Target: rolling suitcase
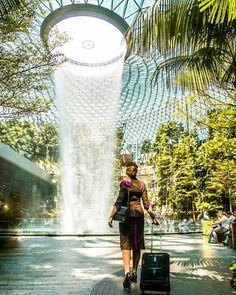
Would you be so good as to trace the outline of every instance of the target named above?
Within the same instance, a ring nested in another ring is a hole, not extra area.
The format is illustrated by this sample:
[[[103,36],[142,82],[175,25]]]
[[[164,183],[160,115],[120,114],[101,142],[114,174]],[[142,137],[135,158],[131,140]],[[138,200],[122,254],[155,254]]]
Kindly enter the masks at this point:
[[[151,253],[144,253],[142,256],[141,272],[140,283],[140,288],[143,295],[147,291],[152,291],[167,292],[168,295],[170,291],[170,259],[169,254],[161,251],[161,227],[160,230],[160,252],[153,253],[153,224],[152,226],[151,249]]]

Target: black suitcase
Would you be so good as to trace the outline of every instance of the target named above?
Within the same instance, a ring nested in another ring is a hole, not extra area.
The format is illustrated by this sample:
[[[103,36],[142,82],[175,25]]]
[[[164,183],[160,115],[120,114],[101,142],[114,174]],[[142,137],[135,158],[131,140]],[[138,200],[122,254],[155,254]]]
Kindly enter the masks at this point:
[[[168,295],[170,291],[170,258],[169,254],[164,252],[158,252],[154,253],[152,252],[153,246],[153,225],[152,227],[151,249],[151,253],[144,253],[142,256],[141,272],[140,283],[140,288],[143,295],[145,291],[152,291],[167,292]],[[160,251],[161,251],[161,228],[160,230]]]

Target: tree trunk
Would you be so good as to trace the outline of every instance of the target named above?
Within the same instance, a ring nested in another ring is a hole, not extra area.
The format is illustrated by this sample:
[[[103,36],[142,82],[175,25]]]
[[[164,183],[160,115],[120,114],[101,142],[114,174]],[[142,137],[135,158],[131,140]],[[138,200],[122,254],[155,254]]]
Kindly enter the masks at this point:
[[[194,223],[196,221],[195,208],[195,204],[193,199],[192,201],[192,205],[193,219]]]
[[[231,191],[230,187],[228,191],[229,203],[229,209],[232,213],[232,204],[231,195]]]

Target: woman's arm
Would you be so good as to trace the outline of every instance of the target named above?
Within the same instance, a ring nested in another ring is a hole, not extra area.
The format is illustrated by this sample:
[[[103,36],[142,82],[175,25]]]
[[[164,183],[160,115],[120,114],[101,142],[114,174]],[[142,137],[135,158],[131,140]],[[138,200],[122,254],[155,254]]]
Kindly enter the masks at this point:
[[[125,188],[123,182],[120,184],[120,188],[118,196],[114,205],[112,208],[111,212],[108,219],[108,224],[111,228],[113,225],[112,226],[113,218],[114,216],[121,206],[125,201],[127,197],[126,194],[127,194],[126,191],[127,193],[127,188]]]
[[[111,228],[113,225],[112,224],[114,215],[115,215],[118,209],[115,205],[114,207],[113,205],[112,210],[109,217],[108,222],[108,224]]]
[[[152,220],[152,223],[156,225],[159,225],[160,223],[158,219],[156,217],[153,211],[152,210],[151,204],[148,210],[148,212]]]
[[[220,220],[214,222],[212,225],[212,226],[216,225],[220,225],[221,227],[222,222],[222,218],[218,219]]]
[[[218,221],[213,223],[212,222],[212,226],[217,225],[221,225],[221,222]]]
[[[142,193],[142,199],[144,207],[147,211],[148,212],[153,224],[159,225],[159,222],[154,213],[152,209],[151,203],[150,202],[147,196],[147,191],[146,186],[143,182],[143,186],[141,191]]]

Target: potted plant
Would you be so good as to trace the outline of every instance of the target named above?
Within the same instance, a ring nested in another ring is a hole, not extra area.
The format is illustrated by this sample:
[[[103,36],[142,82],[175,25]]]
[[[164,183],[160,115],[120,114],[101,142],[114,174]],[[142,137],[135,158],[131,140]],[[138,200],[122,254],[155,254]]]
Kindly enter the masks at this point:
[[[232,263],[230,265],[230,269],[232,272],[232,277],[230,281],[230,284],[232,288],[236,290],[236,261],[232,261]]]

